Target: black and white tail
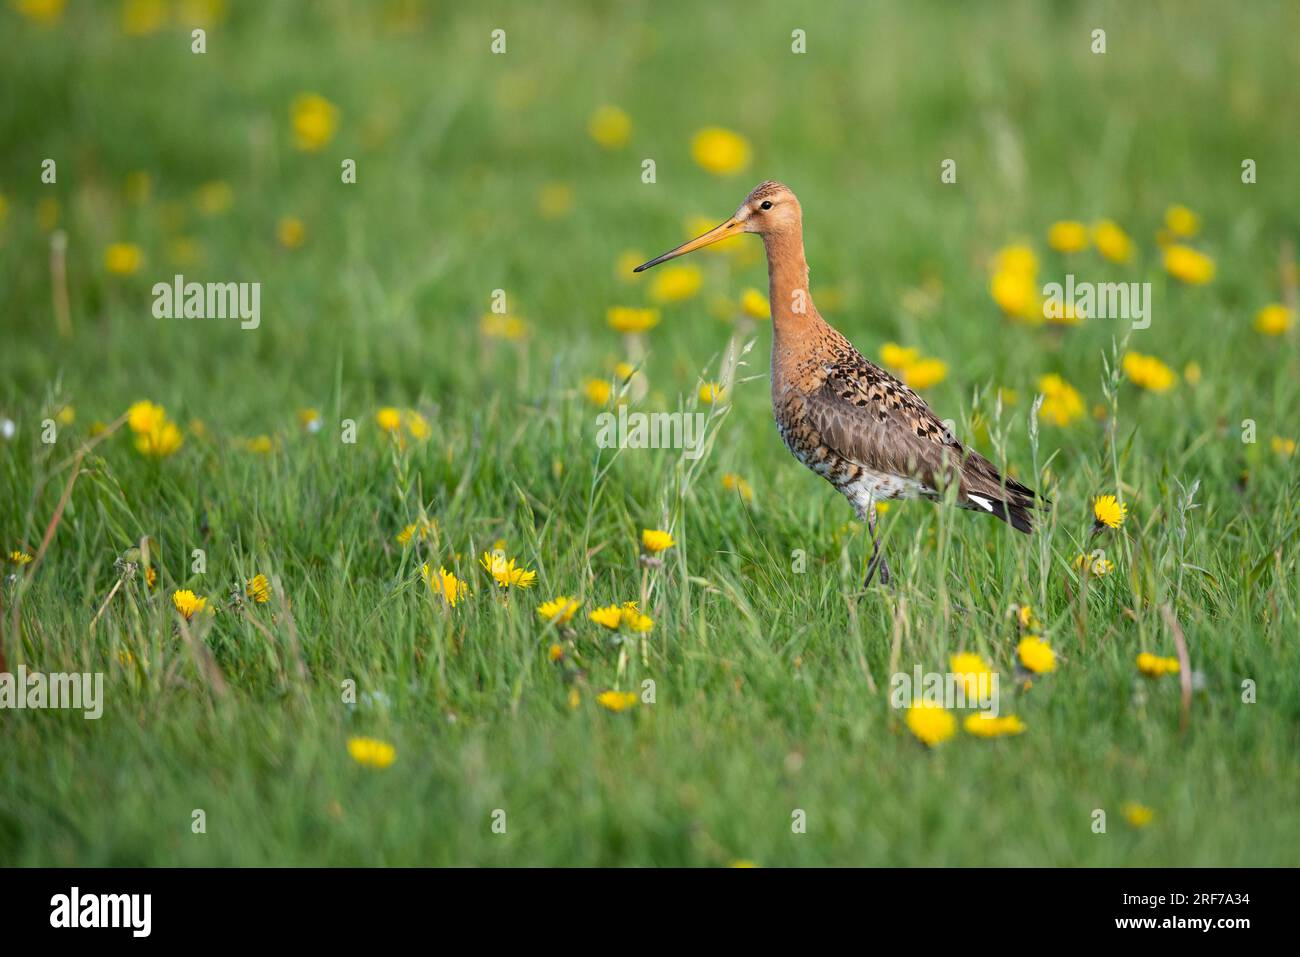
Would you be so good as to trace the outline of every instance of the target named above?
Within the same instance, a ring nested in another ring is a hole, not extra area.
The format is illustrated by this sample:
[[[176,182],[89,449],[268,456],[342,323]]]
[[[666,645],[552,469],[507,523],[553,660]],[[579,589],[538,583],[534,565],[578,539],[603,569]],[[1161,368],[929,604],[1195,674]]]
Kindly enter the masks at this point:
[[[1020,532],[1031,533],[1035,527],[1033,509],[1045,509],[1051,504],[1045,499],[1039,499],[1034,491],[1016,480],[1001,475],[993,464],[977,453],[972,453],[963,464],[961,506],[973,510],[986,512],[1001,519]]]

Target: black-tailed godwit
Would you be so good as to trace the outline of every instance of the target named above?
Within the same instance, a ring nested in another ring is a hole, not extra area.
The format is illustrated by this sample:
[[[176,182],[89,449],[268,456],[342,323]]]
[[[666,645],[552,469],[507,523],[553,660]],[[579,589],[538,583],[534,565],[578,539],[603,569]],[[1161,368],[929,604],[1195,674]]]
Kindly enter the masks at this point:
[[[636,268],[638,272],[743,232],[760,234],[766,248],[773,329],[771,387],[774,416],[783,442],[794,456],[845,495],[871,532],[873,547],[864,585],[878,572],[882,584],[890,583],[890,574],[876,530],[876,504],[883,500],[919,496],[939,502],[952,482],[957,482],[956,502],[960,507],[992,514],[1022,532],[1031,532],[1035,493],[1025,485],[1002,475],[988,459],[959,443],[921,397],[888,372],[866,358],[820,316],[810,294],[803,240],[801,207],[792,190],[771,180],[756,187],[727,222]]]

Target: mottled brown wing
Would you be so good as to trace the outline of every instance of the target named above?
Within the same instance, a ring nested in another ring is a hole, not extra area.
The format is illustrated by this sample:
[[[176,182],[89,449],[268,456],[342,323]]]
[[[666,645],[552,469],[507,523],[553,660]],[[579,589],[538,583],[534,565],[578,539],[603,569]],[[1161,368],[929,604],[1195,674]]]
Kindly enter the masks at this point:
[[[1023,533],[1031,532],[1035,524],[1030,510],[1039,506],[1033,491],[1017,481],[1003,476],[988,459],[958,442],[919,396],[881,368],[855,353],[829,366],[822,386],[803,397],[804,413],[810,427],[821,433],[822,441],[841,456],[864,467],[891,475],[917,477],[931,492],[938,494],[953,479],[959,482],[958,504],[995,515]]]
[[[916,393],[884,370],[859,355],[829,366],[822,387],[803,397],[809,424],[820,433],[824,442],[842,456],[866,468],[886,474],[919,478],[930,490],[940,490],[960,468],[967,451],[947,431],[941,421]]]

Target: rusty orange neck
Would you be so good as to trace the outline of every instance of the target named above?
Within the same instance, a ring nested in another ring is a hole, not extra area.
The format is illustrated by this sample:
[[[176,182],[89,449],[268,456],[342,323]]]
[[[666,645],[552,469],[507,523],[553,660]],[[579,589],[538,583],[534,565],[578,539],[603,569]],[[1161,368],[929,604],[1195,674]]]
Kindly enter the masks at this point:
[[[807,349],[822,338],[826,326],[812,301],[809,285],[809,275],[800,228],[763,235],[768,262],[770,303],[773,321],[774,345],[774,358],[779,361]]]

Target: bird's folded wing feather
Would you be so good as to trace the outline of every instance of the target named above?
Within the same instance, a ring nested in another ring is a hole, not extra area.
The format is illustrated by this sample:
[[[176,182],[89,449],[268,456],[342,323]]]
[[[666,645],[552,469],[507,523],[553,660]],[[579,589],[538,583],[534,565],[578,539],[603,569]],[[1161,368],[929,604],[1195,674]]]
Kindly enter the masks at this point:
[[[861,357],[829,366],[821,387],[803,396],[806,420],[821,435],[822,441],[841,456],[868,469],[893,475],[918,477],[930,490],[940,490],[954,474],[958,474],[968,453],[917,394],[878,366]]]

